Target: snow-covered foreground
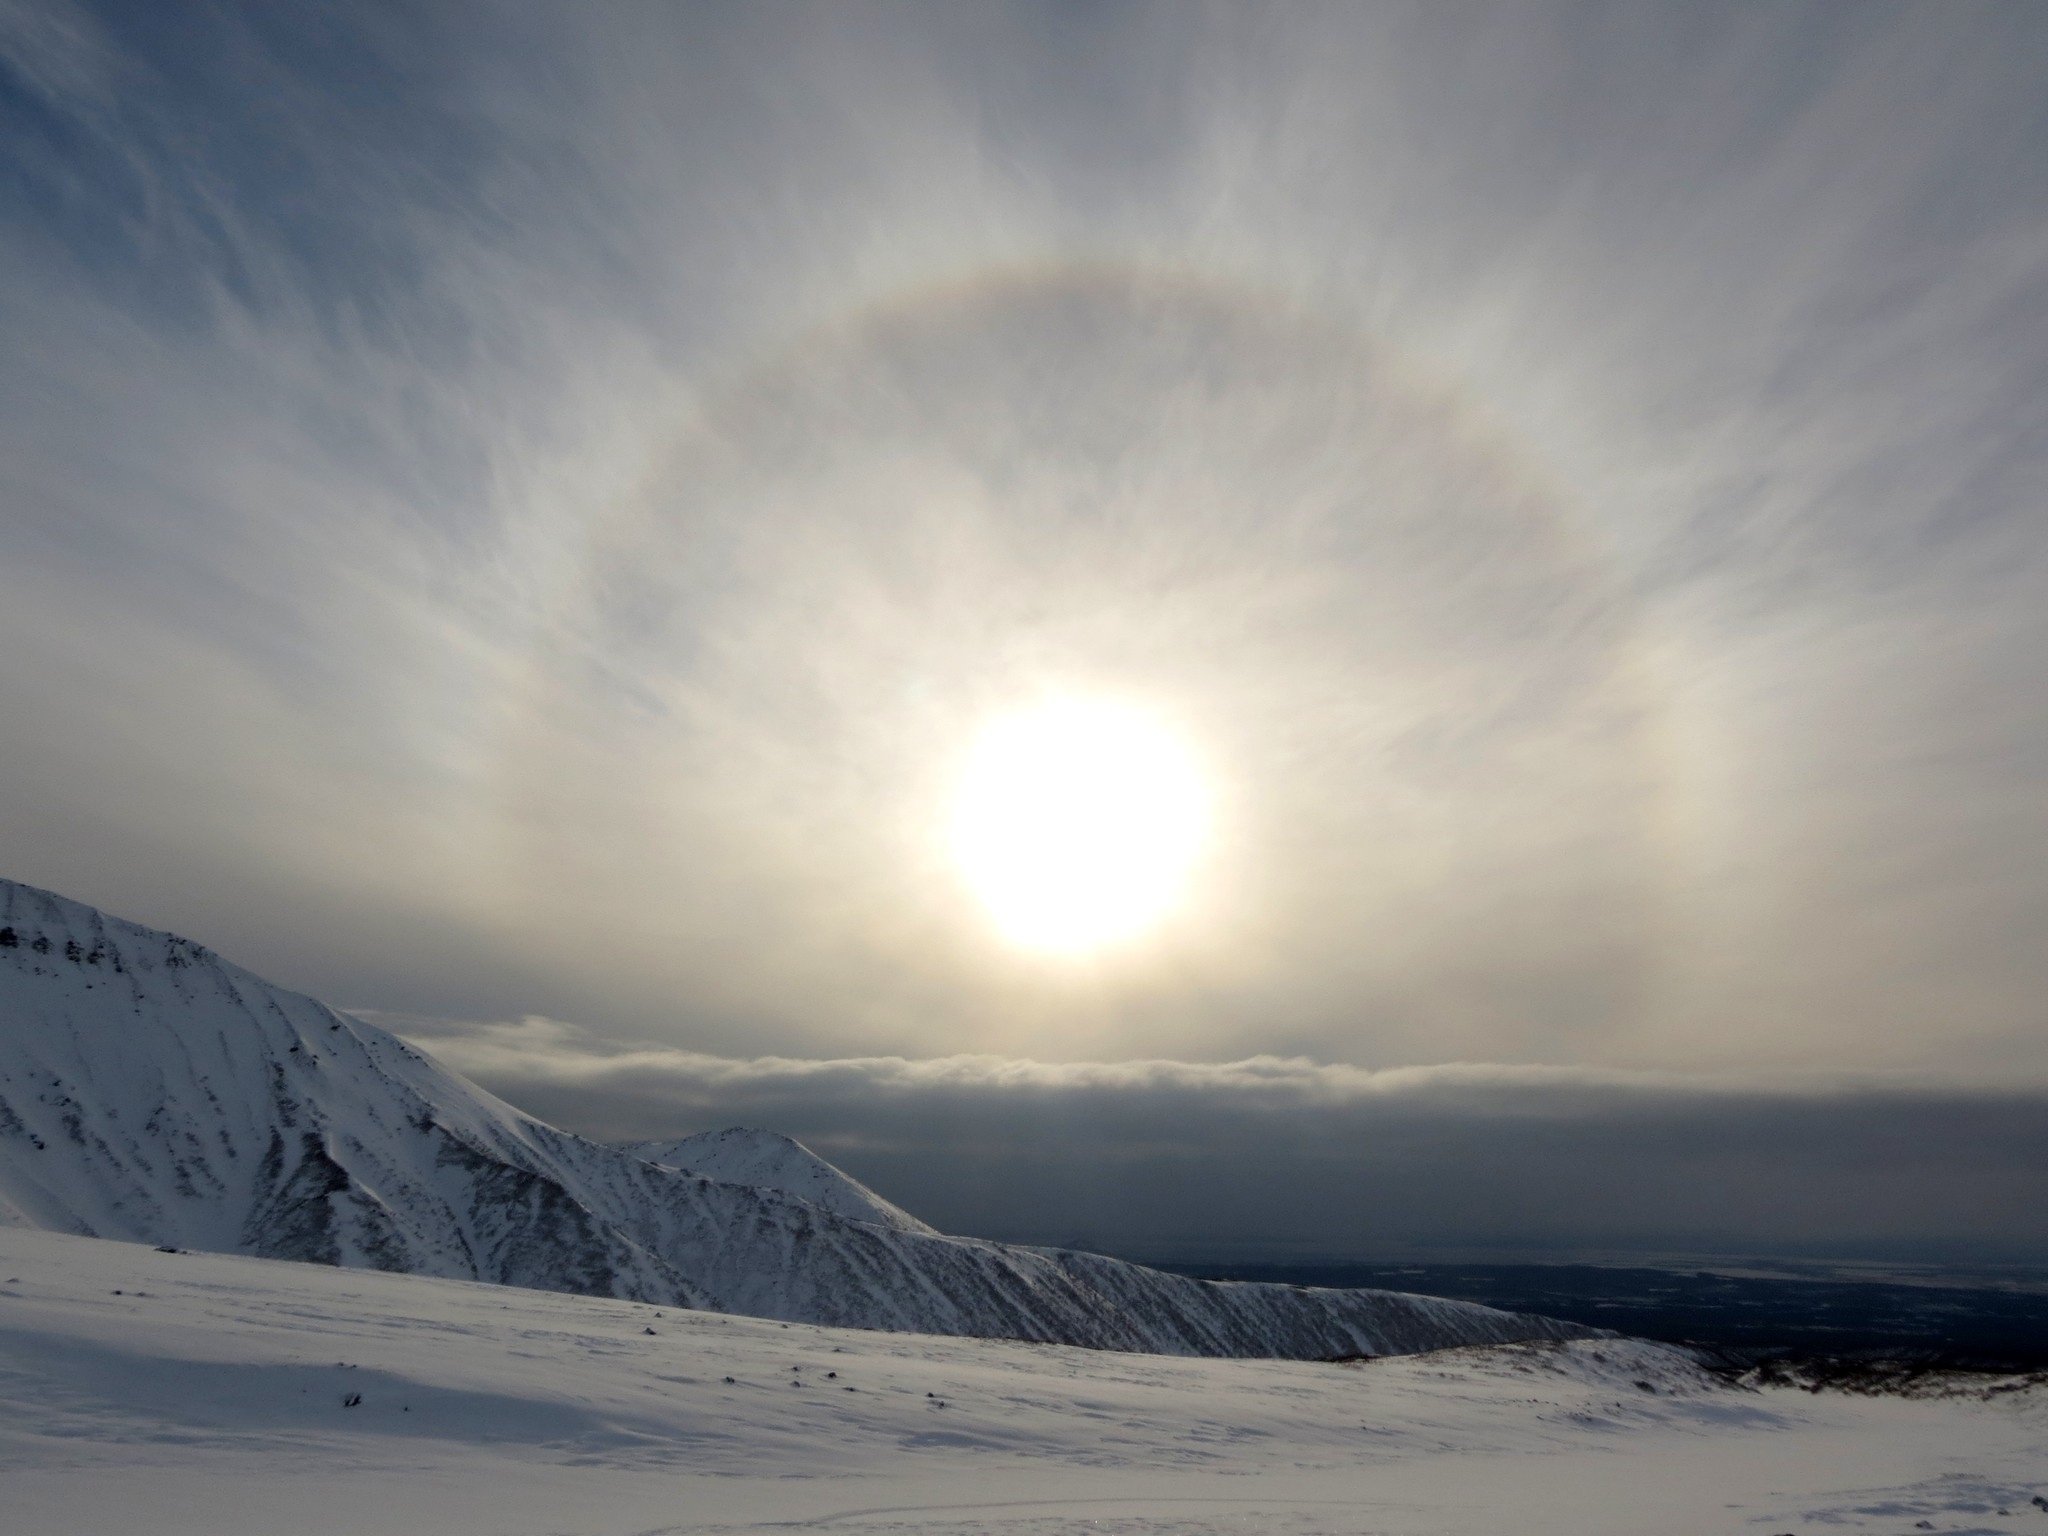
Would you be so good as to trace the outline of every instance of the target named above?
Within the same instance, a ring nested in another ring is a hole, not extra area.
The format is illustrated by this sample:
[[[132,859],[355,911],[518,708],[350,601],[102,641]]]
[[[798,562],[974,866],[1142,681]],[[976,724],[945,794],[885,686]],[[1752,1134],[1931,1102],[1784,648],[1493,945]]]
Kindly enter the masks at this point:
[[[2048,1531],[2048,1403],[1875,1400],[1727,1389],[1659,1347],[1612,1341],[1518,1345],[1350,1365],[1165,1358],[1013,1343],[845,1331],[470,1283],[190,1253],[23,1230],[0,1230],[0,1527],[12,1533],[284,1533],[1027,1532],[1666,1533],[1826,1531]]]

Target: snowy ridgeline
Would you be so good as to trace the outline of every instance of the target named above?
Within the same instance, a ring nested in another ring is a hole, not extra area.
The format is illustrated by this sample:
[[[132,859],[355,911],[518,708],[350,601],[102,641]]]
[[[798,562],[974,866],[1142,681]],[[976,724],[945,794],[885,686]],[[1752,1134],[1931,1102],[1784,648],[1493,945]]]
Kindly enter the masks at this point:
[[[2048,1529],[2047,1404],[2025,1394],[1982,1401],[1890,1401],[1724,1386],[1674,1349],[1617,1339],[1511,1345],[1352,1364],[1186,1359],[809,1327],[601,1299],[141,1247],[20,1230],[0,1232],[0,1526],[12,1536],[209,1536],[314,1531],[344,1536],[610,1536],[779,1530],[1043,1536],[1058,1532],[1642,1536],[1652,1533],[2033,1533]]]
[[[746,1128],[730,1128],[672,1140],[629,1143],[623,1149],[644,1160],[692,1172],[724,1182],[781,1190],[833,1215],[925,1235],[935,1235],[935,1230],[788,1137]]]
[[[1096,1256],[941,1236],[786,1139],[741,1131],[626,1149],[589,1141],[538,1122],[442,1068],[394,1036],[253,976],[197,945],[24,885],[0,881],[0,1225],[509,1285],[838,1326],[1033,1341],[1180,1355],[1314,1359],[1590,1334],[1577,1325],[1401,1293],[1207,1283]]]

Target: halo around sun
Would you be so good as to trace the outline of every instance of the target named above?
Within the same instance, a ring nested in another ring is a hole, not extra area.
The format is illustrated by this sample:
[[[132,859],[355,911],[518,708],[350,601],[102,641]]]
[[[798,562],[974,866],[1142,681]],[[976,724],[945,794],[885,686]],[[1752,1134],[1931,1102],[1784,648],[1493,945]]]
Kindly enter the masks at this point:
[[[1066,697],[1018,709],[988,722],[967,758],[953,806],[950,842],[960,869],[1002,934],[1016,946],[1076,956],[1127,940],[1151,929],[1181,903],[1210,831],[1211,797],[1192,753],[1170,728],[1141,710],[1104,699]]]

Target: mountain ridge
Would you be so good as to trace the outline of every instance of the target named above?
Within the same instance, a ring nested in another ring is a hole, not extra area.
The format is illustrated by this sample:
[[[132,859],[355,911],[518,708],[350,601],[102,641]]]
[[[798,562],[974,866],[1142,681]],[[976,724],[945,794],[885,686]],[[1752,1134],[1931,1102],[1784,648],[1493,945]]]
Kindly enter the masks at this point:
[[[50,892],[0,879],[0,1222],[89,1235],[499,1283],[823,1324],[1193,1355],[1323,1358],[1596,1333],[1580,1326],[1434,1298],[1191,1280],[1096,1255],[956,1238],[836,1213],[784,1190],[705,1177],[555,1128],[497,1099],[383,1030],[254,976],[188,939],[123,921]]]

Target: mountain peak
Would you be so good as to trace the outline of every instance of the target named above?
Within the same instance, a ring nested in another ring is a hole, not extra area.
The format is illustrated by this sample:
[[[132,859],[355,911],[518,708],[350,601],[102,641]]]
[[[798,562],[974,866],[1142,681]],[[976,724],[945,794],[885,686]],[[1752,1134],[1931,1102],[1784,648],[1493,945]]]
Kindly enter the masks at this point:
[[[779,1190],[839,1217],[857,1221],[870,1222],[901,1231],[931,1234],[934,1229],[899,1208],[794,1139],[778,1132],[748,1127],[732,1127],[679,1138],[626,1144],[623,1150],[644,1161],[734,1183]]]

